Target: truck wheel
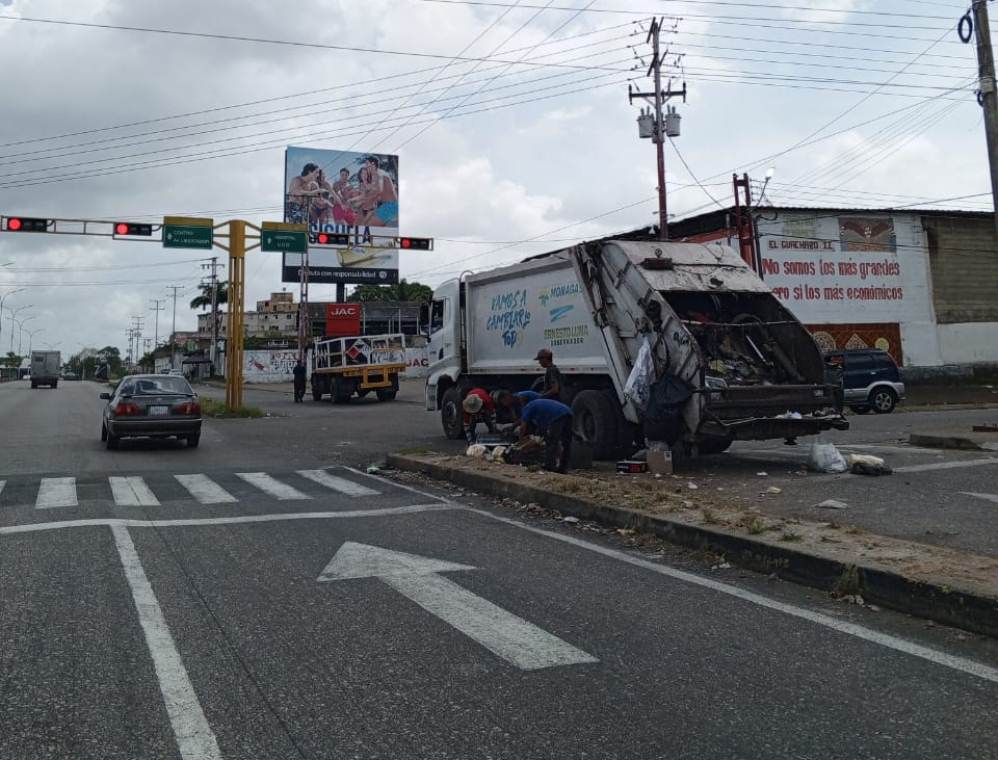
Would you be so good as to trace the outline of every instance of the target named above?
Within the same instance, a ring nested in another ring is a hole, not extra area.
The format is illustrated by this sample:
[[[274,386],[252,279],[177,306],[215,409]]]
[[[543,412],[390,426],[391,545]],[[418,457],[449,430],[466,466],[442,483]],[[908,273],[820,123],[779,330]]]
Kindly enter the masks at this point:
[[[314,401],[321,401],[323,394],[321,389],[314,385],[313,384],[311,394],[312,392],[312,397]]]
[[[443,395],[441,403],[441,420],[446,437],[451,440],[458,440],[464,438],[462,402],[461,393],[458,387],[450,387]]]
[[[578,393],[572,403],[574,433],[587,445],[592,448],[595,459],[614,459],[620,453],[620,413],[608,397],[600,391],[592,390],[585,390]]]
[[[382,389],[376,391],[378,401],[391,401],[395,399],[397,395],[397,390],[391,389]]]
[[[699,454],[704,455],[718,454],[727,450],[733,443],[734,438],[710,437],[699,441],[697,446]]]
[[[891,388],[875,388],[871,393],[869,399],[870,405],[876,414],[885,414],[893,411],[897,402],[897,395]]]
[[[353,394],[354,388],[353,384],[350,382],[338,377],[334,377],[332,381],[332,387],[331,391],[333,399],[333,403],[338,404],[343,404],[348,402]]]
[[[31,383],[31,388],[33,389],[37,389],[38,386],[37,385],[33,380]]]
[[[56,389],[58,385],[58,383],[57,382],[53,382],[51,385],[52,390],[53,389]]]
[[[358,398],[363,398],[370,394],[370,389],[361,389],[357,391],[357,394]]]

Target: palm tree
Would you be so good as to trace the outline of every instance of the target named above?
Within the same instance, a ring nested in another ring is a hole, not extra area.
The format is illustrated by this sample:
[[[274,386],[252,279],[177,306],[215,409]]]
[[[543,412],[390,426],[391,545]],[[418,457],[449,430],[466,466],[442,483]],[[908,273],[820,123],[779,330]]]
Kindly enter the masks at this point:
[[[190,301],[190,308],[195,309],[202,309],[206,310],[211,307],[212,301],[212,289],[210,283],[202,283],[199,287],[201,293]],[[228,282],[218,282],[216,288],[216,305],[226,304],[228,299]]]

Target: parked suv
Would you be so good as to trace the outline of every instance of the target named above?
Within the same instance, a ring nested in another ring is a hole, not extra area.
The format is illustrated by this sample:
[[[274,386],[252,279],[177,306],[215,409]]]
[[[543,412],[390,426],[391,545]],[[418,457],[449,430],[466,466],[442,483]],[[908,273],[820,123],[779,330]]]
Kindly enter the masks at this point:
[[[873,349],[857,349],[826,354],[826,363],[841,370],[844,403],[857,413],[864,414],[870,411],[880,414],[890,413],[894,410],[898,402],[904,398],[905,390],[898,366],[890,355],[884,351]]]

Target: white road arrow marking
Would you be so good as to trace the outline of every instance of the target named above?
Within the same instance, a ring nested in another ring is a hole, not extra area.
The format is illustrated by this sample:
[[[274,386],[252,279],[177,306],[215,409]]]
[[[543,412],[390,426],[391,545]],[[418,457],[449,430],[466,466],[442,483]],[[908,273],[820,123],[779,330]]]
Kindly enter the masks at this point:
[[[321,582],[376,577],[426,610],[466,635],[496,655],[523,670],[534,670],[557,666],[599,662],[594,657],[513,614],[470,592],[438,574],[442,572],[474,570],[474,567],[347,541],[341,547],[317,579]]]
[[[993,503],[998,503],[998,495],[994,494],[983,493],[967,492],[959,492],[963,495],[965,495],[979,499]]]

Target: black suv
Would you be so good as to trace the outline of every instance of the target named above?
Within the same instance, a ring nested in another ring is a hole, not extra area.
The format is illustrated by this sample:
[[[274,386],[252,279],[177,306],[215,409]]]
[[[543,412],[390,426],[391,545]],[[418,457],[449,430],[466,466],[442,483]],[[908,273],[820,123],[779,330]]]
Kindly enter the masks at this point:
[[[825,358],[827,364],[841,370],[843,393],[843,400],[854,412],[862,414],[873,411],[879,414],[891,413],[898,402],[904,398],[905,390],[898,366],[890,355],[882,350],[870,349],[859,349],[828,353]]]

